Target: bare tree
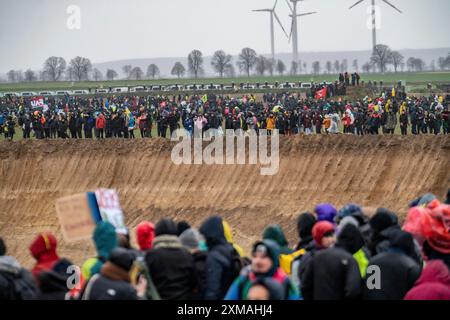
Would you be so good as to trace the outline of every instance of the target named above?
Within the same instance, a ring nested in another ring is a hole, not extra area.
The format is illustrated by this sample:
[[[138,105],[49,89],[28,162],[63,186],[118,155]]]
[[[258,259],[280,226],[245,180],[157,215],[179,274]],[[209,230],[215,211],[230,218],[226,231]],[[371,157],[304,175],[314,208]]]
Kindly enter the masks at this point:
[[[53,56],[48,58],[47,59],[44,63],[43,69],[50,81],[59,81],[64,73],[66,69],[66,62],[64,58],[60,57]]]
[[[371,73],[370,72],[372,68],[372,64],[369,62],[365,62],[367,63],[363,64],[362,68],[363,72],[367,73]]]
[[[277,69],[278,74],[283,75],[286,70],[286,67],[283,61],[282,60],[278,60],[277,63],[276,69]]]
[[[129,79],[131,78],[131,72],[133,68],[131,65],[124,65],[122,68],[122,70],[128,80]]]
[[[130,75],[130,79],[138,80],[142,80],[144,74],[141,68],[139,67],[135,67],[131,70]]]
[[[106,73],[106,76],[107,80],[112,81],[118,76],[118,75],[116,71],[112,69],[108,69]]]
[[[293,75],[297,75],[298,73],[298,62],[294,61],[292,61],[291,65],[290,74]]]
[[[10,70],[9,72],[8,70],[7,77],[9,82],[16,82],[16,71],[14,70]]]
[[[175,75],[179,78],[185,75],[186,70],[182,63],[180,62],[176,62],[173,67],[170,74]]]
[[[159,77],[160,72],[159,67],[155,64],[150,64],[147,68],[147,78],[150,78],[155,79],[158,75]]]
[[[379,44],[374,47],[373,52],[371,58],[371,62],[378,67],[381,73],[384,73],[386,69],[387,65],[392,63],[392,53],[391,49],[387,46],[382,44]]]
[[[359,72],[359,64],[358,59],[354,59],[352,65],[355,72]]]
[[[201,51],[197,50],[193,50],[188,56],[188,67],[189,71],[194,77],[196,80],[199,76],[199,75],[203,74],[203,55]]]
[[[426,64],[425,63],[422,59],[413,57],[410,57],[407,61],[407,66],[409,71],[413,71],[422,72],[425,68]]]
[[[94,80],[94,81],[98,81],[102,80],[103,76],[101,72],[101,71],[96,68],[95,69],[94,68],[92,72],[92,76]]]
[[[77,56],[70,61],[70,66],[72,70],[73,74],[75,80],[79,81],[83,80],[87,80],[89,76],[89,72],[91,71],[92,67],[92,65],[89,59],[83,57]]]
[[[334,69],[336,73],[339,73],[340,71],[340,63],[337,59],[334,63]]]
[[[16,72],[16,81],[19,82],[23,82],[24,80],[24,76],[22,70],[18,70],[14,71]]]
[[[340,71],[343,73],[348,71],[348,63],[347,59],[343,59],[340,65]]]
[[[402,62],[400,65],[401,72],[403,72],[405,68],[406,64],[405,62]]]
[[[297,64],[298,68],[298,74],[302,74],[303,69],[302,67],[303,63],[302,65],[302,60],[299,60]]]
[[[303,64],[303,69],[304,73],[307,73],[307,64],[305,61]]]
[[[434,59],[433,59],[430,64],[430,71],[435,72],[436,70],[436,63]]]
[[[240,54],[239,55],[239,59],[237,63],[238,66],[241,72],[244,71],[247,75],[249,78],[251,69],[255,66],[257,59],[257,54],[255,50],[247,47],[242,49]]]
[[[397,51],[394,51],[391,53],[392,63],[393,64],[395,73],[397,73],[397,71],[399,67],[403,62],[404,61],[404,57],[401,53]]]
[[[211,65],[212,65],[214,69],[219,75],[222,78],[224,74],[226,69],[231,65],[232,57],[231,55],[227,54],[222,50],[219,50],[214,53],[211,61]]]
[[[267,65],[267,70],[270,76],[273,76],[274,72],[274,70],[276,67],[276,60],[271,58],[267,59],[268,64]]]
[[[261,55],[261,56],[258,57],[257,60],[255,67],[256,71],[258,75],[264,76],[266,70],[268,69],[269,61],[267,58]]]
[[[35,72],[30,69],[26,70],[24,75],[25,81],[30,82],[35,81],[37,78],[35,74]]]
[[[332,73],[332,65],[331,61],[327,61],[326,64],[326,69],[329,75],[330,74]]]
[[[234,64],[230,64],[226,67],[225,72],[225,76],[230,78],[234,78],[235,76],[235,69],[233,65]]]
[[[321,66],[320,67],[320,62],[318,61],[314,61],[312,65],[313,73],[316,75],[320,74]]]

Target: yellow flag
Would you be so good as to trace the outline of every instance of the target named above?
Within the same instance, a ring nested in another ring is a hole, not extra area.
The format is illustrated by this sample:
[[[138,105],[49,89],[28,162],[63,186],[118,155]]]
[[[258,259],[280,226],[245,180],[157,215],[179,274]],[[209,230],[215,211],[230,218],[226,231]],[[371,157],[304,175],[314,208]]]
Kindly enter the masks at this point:
[[[208,98],[207,99],[207,94],[206,94],[202,96],[202,99],[203,103],[206,103]]]
[[[396,94],[395,89],[396,88],[393,88],[392,91],[392,97],[395,97],[395,92]]]

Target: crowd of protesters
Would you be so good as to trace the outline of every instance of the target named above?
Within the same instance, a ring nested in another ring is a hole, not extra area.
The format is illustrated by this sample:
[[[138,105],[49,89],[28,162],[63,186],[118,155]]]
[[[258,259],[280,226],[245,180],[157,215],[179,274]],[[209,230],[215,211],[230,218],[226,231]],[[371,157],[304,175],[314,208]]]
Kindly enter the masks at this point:
[[[400,131],[402,135],[413,134],[450,134],[450,96],[408,97],[400,92],[391,91],[383,92],[375,99],[367,97],[350,101],[337,97],[334,91],[339,90],[339,84],[314,85],[306,97],[298,93],[267,93],[258,99],[253,95],[245,95],[238,97],[211,94],[205,95],[147,96],[123,96],[91,97],[73,96],[45,98],[45,105],[37,108],[31,108],[30,99],[13,97],[0,97],[0,127],[5,137],[12,140],[16,134],[26,139],[33,137],[37,139],[121,138],[150,137],[154,136],[169,137],[177,128],[183,128],[192,133],[195,127],[203,131],[213,128],[220,130],[230,129],[255,130],[266,129],[270,131],[278,129],[280,134],[288,135],[303,134],[334,134],[339,133],[363,135],[368,134],[393,134]],[[317,91],[325,89],[323,98],[317,98]]]
[[[446,201],[442,202],[432,194],[426,194],[412,201],[405,221],[401,226],[396,213],[381,207],[374,212],[354,204],[348,204],[338,210],[330,203],[319,204],[310,212],[301,213],[297,218],[298,242],[289,244],[280,225],[267,225],[260,239],[253,244],[249,255],[233,240],[231,226],[216,214],[208,218],[197,229],[186,221],[175,222],[165,217],[155,224],[148,221],[139,222],[133,233],[137,247],[133,247],[130,232],[117,229],[108,222],[102,221],[97,224],[92,236],[97,254],[85,261],[76,283],[69,281],[71,262],[68,258],[58,256],[56,237],[50,233],[40,233],[29,246],[29,250],[36,262],[31,270],[25,270],[14,257],[8,255],[7,245],[0,237],[0,300],[15,299],[61,300],[66,299],[97,300],[126,300],[130,299],[173,300],[197,299],[228,300],[450,300],[450,189]]]

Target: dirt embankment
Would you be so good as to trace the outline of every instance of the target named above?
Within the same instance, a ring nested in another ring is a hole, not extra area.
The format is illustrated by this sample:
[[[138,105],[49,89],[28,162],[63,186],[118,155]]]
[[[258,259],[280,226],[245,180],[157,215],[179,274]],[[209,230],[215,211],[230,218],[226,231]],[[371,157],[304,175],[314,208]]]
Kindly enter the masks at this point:
[[[32,264],[27,247],[38,232],[46,231],[55,232],[59,241],[59,253],[79,263],[94,253],[90,240],[68,245],[63,241],[54,206],[56,198],[102,187],[117,189],[126,215],[126,221],[134,236],[134,227],[144,219],[155,221],[164,216],[187,220],[197,225],[206,217],[214,213],[222,215],[233,226],[235,240],[247,248],[259,237],[264,227],[270,223],[281,223],[292,243],[296,240],[295,219],[298,213],[312,209],[317,203],[330,202],[339,207],[350,202],[372,207],[385,206],[404,216],[410,200],[426,192],[432,192],[442,198],[450,184],[450,137],[440,136],[401,137],[397,136],[362,137],[346,136],[313,136],[309,137],[282,137],[280,141],[280,170],[275,176],[261,176],[258,165],[173,165],[170,156],[172,146],[170,142],[158,139],[129,141],[121,140],[91,141],[24,141],[0,143],[0,235],[6,239],[10,254],[17,256],[28,268]]]

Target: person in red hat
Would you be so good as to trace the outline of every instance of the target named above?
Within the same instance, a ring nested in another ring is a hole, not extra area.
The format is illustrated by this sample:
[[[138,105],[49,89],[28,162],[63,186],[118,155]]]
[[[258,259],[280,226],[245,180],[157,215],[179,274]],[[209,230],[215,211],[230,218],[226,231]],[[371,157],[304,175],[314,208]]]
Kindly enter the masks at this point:
[[[139,223],[136,229],[136,235],[138,244],[141,251],[146,251],[151,249],[152,247],[153,241],[155,237],[155,228],[152,222],[144,221],[140,223]]]
[[[42,271],[50,271],[53,267],[60,259],[56,251],[57,245],[57,241],[54,235],[50,233],[40,233],[30,245],[29,249],[32,255],[37,261],[35,265],[31,271],[33,275],[37,278]]]

